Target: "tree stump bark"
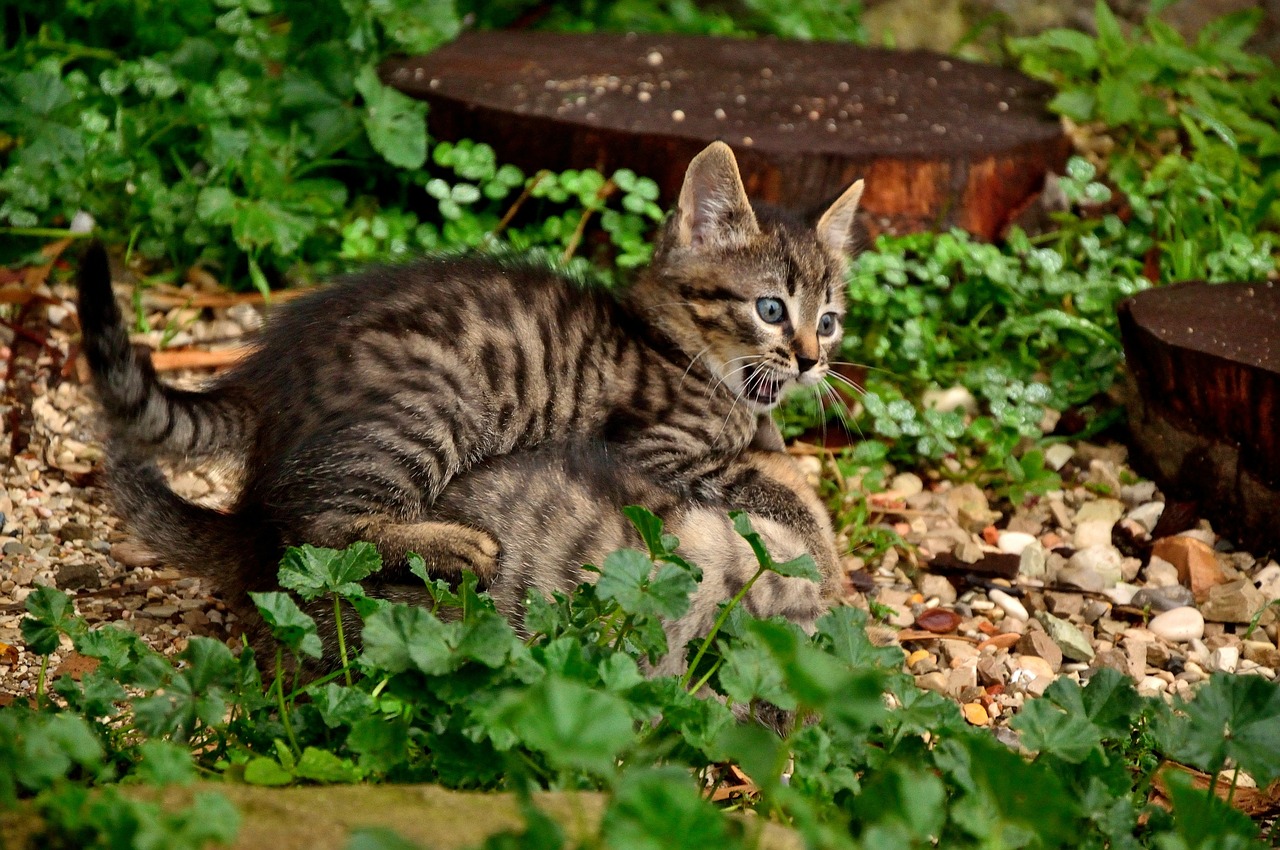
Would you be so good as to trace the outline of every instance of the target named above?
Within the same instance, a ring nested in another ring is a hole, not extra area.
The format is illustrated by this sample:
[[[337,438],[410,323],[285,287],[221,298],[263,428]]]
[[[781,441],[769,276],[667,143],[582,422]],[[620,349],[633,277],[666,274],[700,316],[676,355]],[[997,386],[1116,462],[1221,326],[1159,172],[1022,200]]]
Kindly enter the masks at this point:
[[[530,170],[592,167],[606,172],[623,166],[657,179],[667,202],[675,198],[688,160],[710,141],[721,138],[735,150],[751,197],[804,209],[820,209],[856,178],[865,178],[864,223],[873,234],[961,227],[983,238],[995,238],[1041,191],[1047,171],[1061,171],[1071,149],[1058,120],[1045,108],[1052,89],[1013,71],[968,62],[925,51],[899,52],[832,43],[646,35],[581,35],[521,32],[470,32],[432,54],[389,63],[382,69],[386,82],[431,104],[430,127],[439,139],[473,138],[493,145],[500,159]]]
[[[1216,529],[1258,553],[1280,550],[1280,412],[1280,285],[1273,282],[1250,284],[1210,284],[1191,282],[1147,290],[1119,305],[1120,326],[1132,383],[1127,397],[1135,463],[1171,495],[1198,502],[1201,514],[1212,521]]]

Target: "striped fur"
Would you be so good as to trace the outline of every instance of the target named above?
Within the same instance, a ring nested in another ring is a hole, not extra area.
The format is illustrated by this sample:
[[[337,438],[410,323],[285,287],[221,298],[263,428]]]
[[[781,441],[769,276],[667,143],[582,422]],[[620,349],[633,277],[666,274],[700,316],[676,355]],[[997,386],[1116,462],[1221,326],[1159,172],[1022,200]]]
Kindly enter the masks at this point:
[[[619,465],[685,499],[749,508],[763,498],[772,518],[793,523],[809,514],[777,487],[745,472],[736,460],[755,438],[757,421],[790,385],[819,382],[838,340],[843,310],[844,240],[862,185],[857,183],[812,227],[780,213],[749,206],[730,149],[717,142],[692,161],[677,210],[660,238],[653,265],[622,296],[583,287],[543,266],[482,256],[444,258],[367,271],[278,309],[251,354],[202,393],[183,393],[161,385],[144,356],[131,352],[100,249],[90,252],[81,272],[81,307],[86,349],[110,425],[116,505],[144,542],[170,563],[210,575],[236,573],[246,588],[269,582],[281,547],[305,542],[336,547],[370,539],[391,564],[403,564],[405,552],[442,552],[432,565],[445,575],[465,566],[492,581],[498,568],[492,536],[463,522],[443,525],[429,514],[448,482],[485,459],[573,438],[602,438],[614,442]],[[172,497],[158,498],[144,461],[153,453],[195,458],[224,454],[243,459],[246,480],[225,524],[247,543],[239,555],[196,545],[191,527],[224,523]],[[805,532],[825,567],[833,567],[835,552],[812,521]],[[786,321],[770,324],[760,317],[757,301],[773,297],[786,305]],[[827,313],[834,315],[833,332],[819,335],[819,323]]]

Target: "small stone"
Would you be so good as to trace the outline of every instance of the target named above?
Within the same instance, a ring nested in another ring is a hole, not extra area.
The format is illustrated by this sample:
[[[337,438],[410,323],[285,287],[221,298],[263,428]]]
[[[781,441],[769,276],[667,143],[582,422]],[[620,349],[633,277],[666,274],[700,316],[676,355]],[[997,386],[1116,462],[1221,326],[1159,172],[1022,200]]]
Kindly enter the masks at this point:
[[[1028,578],[1036,579],[1044,577],[1047,573],[1047,551],[1038,541],[1023,549],[1020,555],[1019,575]]]
[[[1007,531],[1001,531],[997,536],[996,546],[1000,551],[1011,554],[1020,555],[1028,546],[1038,543],[1037,538],[1033,535],[1025,532]]]
[[[1070,618],[1079,615],[1083,609],[1084,601],[1080,594],[1051,591],[1044,594],[1045,604],[1050,613],[1063,618]]]
[[[987,596],[1009,616],[1021,620],[1027,620],[1029,615],[1025,607],[1018,599],[999,589],[991,589]]]
[[[920,579],[919,587],[922,594],[927,598],[936,598],[941,605],[949,605],[956,601],[957,593],[953,584],[946,577],[932,574],[924,574]]]
[[[1245,660],[1270,669],[1280,668],[1280,652],[1275,645],[1265,640],[1248,639],[1242,642],[1242,653]]]
[[[1157,555],[1152,555],[1144,571],[1147,586],[1162,587],[1174,586],[1179,584],[1177,567]]]
[[[1254,575],[1254,581],[1260,592],[1269,599],[1275,599],[1280,598],[1280,565],[1276,561],[1271,561]]]
[[[936,665],[936,660],[928,650],[922,649],[918,649],[906,657],[906,665],[909,669],[913,668],[919,663],[923,661],[933,661]]]
[[[923,491],[923,482],[917,474],[907,472],[896,475],[890,482],[889,491],[895,494],[905,501]]]
[[[1133,509],[1127,514],[1126,518],[1138,523],[1150,534],[1154,529],[1165,508],[1165,502],[1149,502]]]
[[[1021,656],[1014,661],[1014,668],[1010,678],[1010,684],[1019,685],[1027,692],[1035,696],[1041,696],[1047,688],[1057,677],[1055,671],[1051,668],[1046,660],[1035,656]]]
[[[916,683],[921,689],[931,691],[945,696],[947,693],[947,679],[946,675],[939,671],[933,671],[916,677]]]
[[[1194,606],[1195,602],[1192,592],[1179,584],[1174,586],[1145,588],[1136,592],[1130,602],[1134,607],[1162,612],[1168,611],[1178,608]]]
[[[1072,544],[1074,548],[1083,550],[1088,548],[1109,546],[1112,539],[1112,534],[1115,522],[1101,519],[1082,521],[1077,517],[1077,525],[1072,537]]]
[[[1176,566],[1180,583],[1190,588],[1197,600],[1205,600],[1210,588],[1226,581],[1211,546],[1198,539],[1184,535],[1177,535],[1156,541],[1152,550],[1152,555],[1163,559]]]
[[[1036,617],[1045,628],[1046,632],[1062,651],[1064,657],[1081,662],[1087,662],[1092,660],[1095,654],[1093,649],[1088,640],[1080,630],[1070,623],[1045,612],[1037,612]]]
[[[0,551],[5,555],[10,556],[19,556],[28,554],[29,550],[27,546],[21,542],[16,540],[12,540],[5,543]]]
[[[1146,676],[1137,684],[1137,691],[1140,696],[1149,697],[1159,697],[1165,692],[1167,684],[1164,680],[1155,676]]]
[[[928,390],[923,394],[922,403],[925,408],[934,409],[944,413],[959,410],[966,412],[976,412],[978,408],[977,400],[969,390],[962,386],[954,386],[949,388]]]
[[[1148,624],[1147,629],[1159,637],[1172,642],[1179,643],[1200,639],[1204,633],[1205,619],[1201,612],[1191,607],[1183,607],[1170,610],[1156,616]]]
[[[1073,554],[1067,563],[1070,570],[1080,570],[1094,573],[1102,583],[1100,587],[1085,587],[1081,589],[1098,591],[1113,586],[1123,578],[1123,556],[1111,544],[1102,544],[1079,550]],[[1060,573],[1059,580],[1064,580]]]
[[[85,524],[74,522],[67,522],[59,530],[58,534],[61,539],[65,541],[87,540],[93,536],[93,532],[91,528]]]
[[[55,575],[55,582],[58,588],[67,591],[73,591],[97,588],[101,585],[101,578],[97,569],[92,564],[82,563],[63,563],[57,569]]]
[[[1267,605],[1269,600],[1246,578],[1235,581],[1210,587],[1206,597],[1199,607],[1206,620],[1221,623],[1248,623],[1257,612]],[[1268,612],[1263,614],[1260,622],[1264,625],[1274,621],[1275,617],[1274,613]]]
[[[967,703],[962,706],[962,710],[966,719],[971,725],[980,726],[987,726],[990,722],[990,717],[986,709],[979,703]]]
[[[1129,605],[1140,590],[1137,586],[1122,581],[1113,588],[1107,589],[1104,593],[1115,605]]]
[[[1081,612],[1081,619],[1087,624],[1091,625],[1096,623],[1111,610],[1111,606],[1109,602],[1097,599],[1086,600]]]
[[[1157,489],[1155,483],[1150,481],[1141,481],[1134,484],[1121,486],[1121,498],[1127,504],[1134,507],[1154,501]]]
[[[167,604],[153,605],[142,608],[140,613],[159,619],[168,619],[179,613],[179,609],[177,605]]]
[[[945,508],[966,530],[976,533],[1002,517],[999,513],[991,510],[985,493],[976,485],[971,483],[957,486],[946,493],[944,499]]]
[[[1023,657],[1032,656],[1042,659],[1049,664],[1052,672],[1056,672],[1061,666],[1063,659],[1062,651],[1045,631],[1028,631],[1019,641],[1017,645],[1018,651]]]
[[[1092,522],[1103,522],[1114,525],[1124,514],[1124,506],[1120,501],[1113,499],[1098,499],[1086,502],[1081,506],[1076,515],[1077,524]]]
[[[1208,664],[1211,669],[1226,673],[1235,673],[1240,661],[1240,650],[1236,647],[1223,646],[1213,651],[1209,656]]]
[[[1061,443],[1056,443],[1045,450],[1044,455],[1045,463],[1055,471],[1059,471],[1075,456],[1075,449],[1067,444]]]
[[[1107,586],[1106,580],[1096,572],[1087,568],[1078,566],[1074,567],[1069,566],[1059,571],[1057,578],[1058,582],[1088,592],[1102,592]]]
[[[945,634],[954,632],[961,622],[961,617],[953,611],[941,608],[933,608],[924,611],[916,617],[915,622],[916,627],[935,634]]]

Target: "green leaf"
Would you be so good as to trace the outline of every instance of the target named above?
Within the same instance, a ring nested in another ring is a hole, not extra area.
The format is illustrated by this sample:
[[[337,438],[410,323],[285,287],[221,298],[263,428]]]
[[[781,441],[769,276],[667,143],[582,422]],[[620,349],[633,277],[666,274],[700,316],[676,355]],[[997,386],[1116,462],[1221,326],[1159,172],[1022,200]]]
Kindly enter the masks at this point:
[[[190,750],[186,747],[170,741],[160,740],[143,741],[139,748],[141,758],[137,770],[137,776],[147,784],[161,786],[173,784],[188,785],[195,781],[197,774]]]
[[[246,764],[244,772],[244,781],[251,785],[274,787],[292,784],[294,780],[293,775],[282,767],[275,759],[260,756],[252,759]]]
[[[1140,111],[1140,102],[1139,93],[1133,81],[1123,78],[1107,77],[1100,81],[1097,90],[1099,117],[1110,125],[1117,126],[1131,122],[1138,118]]]
[[[685,569],[673,564],[665,563],[656,568],[647,555],[634,549],[622,549],[609,554],[604,561],[601,577],[596,585],[596,593],[601,600],[615,601],[626,613],[676,619],[688,611],[690,594],[696,589],[696,579]]]
[[[51,586],[39,585],[26,598],[24,605],[29,616],[20,622],[20,629],[30,651],[38,655],[48,655],[58,648],[60,635],[69,633],[76,628],[77,622],[69,595]]]
[[[398,168],[413,170],[421,169],[427,158],[426,103],[415,100],[381,83],[374,67],[366,65],[356,74],[355,85],[364,100],[363,123],[370,142],[382,157]]]
[[[314,658],[321,658],[323,649],[314,619],[301,610],[288,594],[281,592],[250,592],[249,595],[275,638],[293,652],[305,654]]]
[[[319,689],[309,691],[312,703],[319,713],[324,724],[331,729],[346,725],[352,725],[368,716],[373,709],[373,700],[368,694],[355,688],[346,687],[330,682]]]
[[[363,661],[387,673],[398,673],[413,669],[429,675],[441,675],[452,670],[452,655],[447,639],[448,630],[441,621],[425,609],[401,604],[393,604],[369,616],[362,631]]]
[[[357,582],[382,568],[381,558],[371,543],[358,542],[341,551],[304,545],[300,547],[291,547],[286,551],[279,573],[280,585],[295,591],[306,601],[311,601],[326,593],[335,593],[344,597],[356,597],[365,595]]]
[[[1163,776],[1173,809],[1175,830],[1180,842],[1176,844],[1171,841],[1161,846],[1186,850],[1244,850],[1258,846],[1255,838],[1259,829],[1247,816],[1228,805],[1215,795],[1196,788],[1192,777],[1180,771],[1165,770]]]
[[[1105,0],[1098,0],[1095,4],[1095,23],[1098,33],[1098,45],[1109,60],[1115,60],[1126,50],[1127,43],[1118,20],[1107,4]]]
[[[552,674],[509,701],[500,715],[507,726],[528,746],[545,754],[549,762],[557,767],[586,769],[600,775],[612,774],[617,756],[634,740],[633,722],[626,703],[612,694],[592,690],[580,683]]]
[[[1050,754],[1069,763],[1077,764],[1083,761],[1098,749],[1102,737],[1097,727],[1086,717],[1066,712],[1045,698],[1028,702],[1012,723],[1014,729],[1021,733],[1021,743],[1031,751]]]
[[[639,850],[665,850],[676,847],[721,848],[728,844],[727,821],[715,806],[703,799],[688,770],[672,766],[660,768],[627,771],[603,816],[602,831],[609,846]]]
[[[1179,714],[1158,727],[1157,736],[1161,745],[1171,757],[1212,773],[1221,770],[1228,758],[1236,763],[1263,786],[1280,777],[1280,684],[1255,676],[1235,676],[1215,674],[1190,702],[1185,704]]]
[[[388,720],[381,717],[367,717],[354,723],[346,745],[359,756],[358,763],[363,770],[379,773],[385,773],[408,759],[408,734],[405,725],[397,720]]]
[[[329,751],[307,746],[298,761],[294,772],[298,778],[325,783],[351,783],[359,781],[362,777],[360,771],[348,760],[340,758]]]

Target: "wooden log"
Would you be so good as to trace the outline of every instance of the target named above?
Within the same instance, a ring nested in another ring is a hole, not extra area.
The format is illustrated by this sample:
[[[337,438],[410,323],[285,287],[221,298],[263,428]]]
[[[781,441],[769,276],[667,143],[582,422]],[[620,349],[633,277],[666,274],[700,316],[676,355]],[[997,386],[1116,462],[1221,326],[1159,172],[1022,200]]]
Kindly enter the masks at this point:
[[[805,209],[820,208],[856,178],[865,178],[864,223],[873,234],[959,227],[985,238],[995,238],[1041,191],[1047,171],[1061,172],[1071,148],[1058,120],[1045,108],[1051,89],[1016,72],[923,51],[900,52],[834,43],[649,35],[587,35],[509,32],[471,32],[429,55],[390,62],[381,69],[388,84],[431,103],[429,126],[438,139],[472,138],[492,144],[500,159],[528,170],[593,167],[606,172],[624,166],[656,179],[668,204],[676,195],[688,160],[711,140],[721,139],[734,147],[751,197]]]
[[[1213,522],[1215,529],[1258,553],[1280,549],[1280,394],[1280,286],[1276,282],[1227,284],[1192,282],[1151,289],[1124,301],[1119,307],[1120,325],[1131,381],[1128,403],[1134,462],[1170,495],[1196,501],[1202,514]]]

